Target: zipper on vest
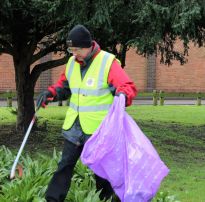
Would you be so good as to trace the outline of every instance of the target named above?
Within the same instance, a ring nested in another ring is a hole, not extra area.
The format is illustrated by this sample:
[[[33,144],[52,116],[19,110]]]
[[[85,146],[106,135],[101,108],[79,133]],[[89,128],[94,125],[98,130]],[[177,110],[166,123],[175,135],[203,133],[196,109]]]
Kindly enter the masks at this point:
[[[78,114],[79,116],[79,101],[80,97],[79,99],[80,95],[80,87],[78,90],[78,104],[77,108]]]

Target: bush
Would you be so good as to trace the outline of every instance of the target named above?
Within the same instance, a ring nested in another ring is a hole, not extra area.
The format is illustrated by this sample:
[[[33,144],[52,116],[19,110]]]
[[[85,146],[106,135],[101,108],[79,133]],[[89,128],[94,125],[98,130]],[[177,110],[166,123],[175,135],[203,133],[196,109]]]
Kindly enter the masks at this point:
[[[54,150],[52,159],[44,155],[37,155],[37,160],[32,160],[27,154],[26,157],[21,157],[21,164],[23,165],[24,169],[23,177],[21,178],[17,176],[14,180],[10,181],[8,177],[9,176],[13,161],[15,157],[10,150],[3,146],[4,147],[0,147],[0,202],[9,202],[13,201],[18,202],[45,202],[44,195],[48,184],[52,175],[56,168],[60,155]],[[94,177],[92,172],[88,169],[80,162],[78,162],[75,168],[70,190],[68,195],[66,199],[67,202],[88,202],[92,201],[96,202],[100,202],[99,196],[100,192],[96,192],[95,186],[95,182]]]

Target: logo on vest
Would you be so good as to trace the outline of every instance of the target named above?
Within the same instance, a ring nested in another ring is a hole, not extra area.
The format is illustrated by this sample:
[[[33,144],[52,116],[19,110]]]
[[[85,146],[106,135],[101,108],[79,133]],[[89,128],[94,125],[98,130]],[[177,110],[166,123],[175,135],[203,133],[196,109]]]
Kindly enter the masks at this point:
[[[88,78],[86,82],[86,85],[91,87],[94,86],[94,80],[96,79],[92,78]]]

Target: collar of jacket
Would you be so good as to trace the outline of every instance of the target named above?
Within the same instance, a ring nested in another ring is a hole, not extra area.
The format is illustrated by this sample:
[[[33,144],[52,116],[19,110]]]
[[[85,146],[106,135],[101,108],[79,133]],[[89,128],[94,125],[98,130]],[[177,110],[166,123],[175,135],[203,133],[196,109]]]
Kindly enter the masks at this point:
[[[81,61],[75,60],[81,65],[79,66],[85,67],[89,62],[93,60],[100,51],[101,50],[100,47],[96,41],[92,41],[92,50],[90,54],[83,60],[85,61]]]

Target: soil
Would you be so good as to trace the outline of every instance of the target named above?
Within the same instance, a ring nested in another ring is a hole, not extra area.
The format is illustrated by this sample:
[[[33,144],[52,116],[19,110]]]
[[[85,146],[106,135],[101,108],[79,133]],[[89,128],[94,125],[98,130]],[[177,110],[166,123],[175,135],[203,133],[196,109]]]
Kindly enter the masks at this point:
[[[169,148],[169,145],[174,148],[176,147],[184,150],[193,150],[201,153],[205,153],[205,126],[187,126],[170,123],[169,124],[152,122],[139,122],[138,120],[138,125],[146,134],[148,132],[148,137],[155,145],[165,145]],[[52,152],[54,147],[58,150],[61,150],[63,145],[64,139],[61,135],[61,125],[56,126],[44,124],[37,128],[33,128],[30,134],[24,149],[30,152],[42,151],[48,153]],[[4,145],[10,149],[14,149],[15,150],[19,148],[23,140],[25,134],[16,131],[15,125],[4,125],[0,127],[0,146]],[[173,137],[173,134],[178,134],[180,138]],[[165,135],[164,137],[163,133],[168,134],[169,132],[170,136]],[[152,131],[150,134],[148,131]]]
[[[25,144],[25,149],[30,152],[43,151],[45,151],[45,153],[52,152],[54,147],[58,148],[62,147],[63,142],[63,138],[60,134],[60,128],[59,128],[55,130],[59,132],[56,132],[55,136],[47,135],[51,133],[50,132],[47,128],[42,127],[38,128],[33,128],[28,138],[26,145]],[[17,132],[15,125],[2,125],[4,126],[0,126],[0,146],[4,145],[10,149],[19,149],[22,142],[25,135],[26,134],[18,131]]]

